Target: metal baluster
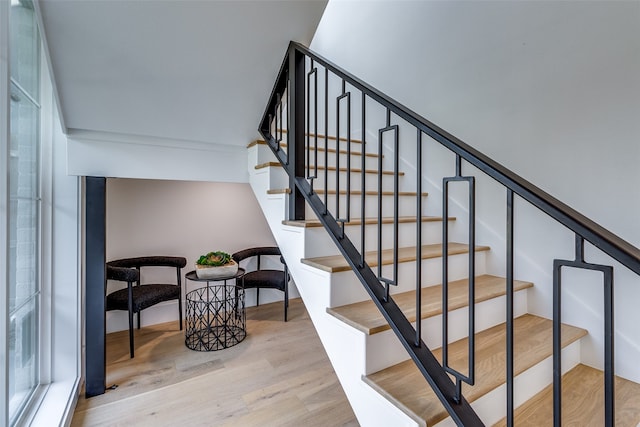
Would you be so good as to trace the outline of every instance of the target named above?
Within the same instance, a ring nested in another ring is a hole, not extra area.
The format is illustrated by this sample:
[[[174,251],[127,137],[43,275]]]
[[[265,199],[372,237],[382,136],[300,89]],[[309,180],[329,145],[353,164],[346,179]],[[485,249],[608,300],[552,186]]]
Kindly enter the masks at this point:
[[[399,159],[399,126],[393,126],[394,132],[394,214],[393,237],[393,273],[392,277],[393,285],[397,285],[399,283],[398,278],[398,269],[399,233],[398,235],[399,227]],[[417,263],[421,262],[418,258]]]
[[[554,393],[554,426],[560,426],[562,418],[562,391],[561,380],[562,376],[561,353],[562,349],[561,330],[561,298],[562,278],[561,271],[562,267],[568,267],[603,272],[604,300],[604,334],[605,348],[604,373],[605,413],[604,426],[615,426],[614,341],[613,293],[613,267],[605,265],[594,264],[585,262],[584,255],[584,238],[576,233],[575,238],[575,259],[571,261],[555,259],[553,263],[553,339]]]
[[[328,69],[325,65],[325,72],[324,109],[324,118],[325,122],[324,137],[324,141],[325,157],[324,161],[325,165],[324,182],[324,214],[327,214],[328,210],[328,195],[329,191],[328,184],[328,151],[329,153],[328,144],[328,123],[329,119],[328,112],[328,88],[329,84],[328,75]]]
[[[313,69],[314,75],[314,127],[313,131],[314,137],[314,167],[315,165],[314,174],[314,178],[317,179],[318,173],[318,86],[318,78],[317,67]],[[312,67],[313,65],[313,59],[312,61]]]
[[[318,172],[317,151],[317,70],[314,66],[314,62],[311,58],[310,66],[311,70],[307,74],[306,86],[307,106],[306,146],[306,158],[307,178],[310,182],[311,191],[314,192],[314,180],[317,179]],[[314,173],[311,175],[311,103],[311,77],[314,76],[314,132],[315,136],[314,151]]]
[[[388,109],[387,114],[387,126],[379,130],[379,154],[382,155],[382,144],[384,133],[393,131],[394,135],[394,197],[394,232],[392,253],[393,255],[392,276],[391,280],[382,276],[382,253],[381,255],[382,241],[382,180],[383,174],[381,157],[379,158],[378,167],[378,191],[379,195],[378,216],[378,238],[379,242],[378,247],[378,278],[385,286],[385,301],[389,300],[390,285],[397,285],[398,265],[398,235],[397,231],[398,219],[398,173],[399,159],[398,154],[399,136],[399,129],[398,125],[390,125],[390,112]]]
[[[560,427],[562,416],[562,392],[561,379],[562,375],[561,354],[562,347],[561,342],[561,276],[560,272],[561,264],[561,260],[554,260],[553,275],[553,366],[553,405],[554,409],[553,414],[554,427]]]
[[[615,425],[615,388],[614,355],[615,351],[614,344],[614,300],[613,277],[613,268],[609,267],[603,270],[604,278],[604,309],[605,315],[604,324],[604,344],[605,348],[604,363],[604,382],[605,410],[605,426],[612,427]]]
[[[347,174],[346,179],[347,179],[346,212],[346,224],[351,220],[351,172],[351,143],[352,145],[351,136],[351,92],[346,92],[345,94],[347,101],[347,169]],[[343,229],[343,236],[344,234],[344,228],[345,222],[342,223]],[[365,174],[364,167],[361,175]]]
[[[340,177],[339,173],[340,167],[340,101],[344,92],[344,80],[342,80],[342,94],[336,97],[336,133],[335,137],[336,143],[336,164],[335,168],[336,174],[335,184],[336,186],[336,210],[335,214],[336,220],[340,217]],[[344,229],[342,226],[342,236],[344,236]],[[328,174],[329,171],[327,167],[326,173]]]
[[[461,381],[473,385],[475,381],[475,178],[471,176],[462,176],[462,160],[460,155],[456,155],[456,176],[443,178],[443,285],[443,366],[445,370],[456,378],[456,400],[461,402]],[[469,306],[468,323],[468,372],[467,376],[448,366],[448,221],[448,187],[450,182],[461,182],[466,181],[469,187],[468,211],[469,223],[468,234],[469,246],[468,269],[468,302]]]
[[[416,332],[414,345],[419,348],[421,344],[421,305],[422,297],[421,293],[422,273],[422,177],[423,173],[422,146],[422,132],[417,128],[417,194],[416,201],[417,205],[416,220],[416,235],[417,239],[416,244],[416,324],[415,328]]]
[[[507,400],[507,414],[506,419],[508,427],[512,427],[514,422],[514,222],[514,194],[512,190],[507,189],[507,206],[506,229],[506,239],[507,243],[506,254],[506,378]]]
[[[350,152],[351,136],[351,93],[346,91],[346,84],[345,80],[342,80],[342,94],[337,97],[337,112],[338,122],[336,136],[337,145],[336,154],[336,158],[339,159],[340,153],[340,143],[341,139],[340,134],[340,107],[342,99],[346,99],[347,109],[346,116],[347,138],[346,136],[347,150],[346,181],[345,214],[343,218],[338,207],[336,211],[336,221],[340,223],[342,232],[342,239],[345,235],[345,223],[350,222],[350,205],[351,165]],[[340,166],[339,161],[337,161],[336,168],[336,182],[340,183]]]
[[[361,231],[360,229],[361,237],[361,262],[360,266],[364,268],[366,249],[365,243],[366,215],[365,203],[366,189],[366,173],[364,173],[366,166],[366,147],[365,143],[366,133],[366,96],[364,92],[362,92],[362,128],[361,132],[362,134],[361,159],[363,173],[361,175]]]
[[[443,220],[442,227],[442,355],[443,367],[446,367],[448,363],[448,238],[448,183],[447,179],[443,177],[443,188],[442,215]]]
[[[377,275],[379,281],[382,276],[382,190],[382,153],[383,149],[382,142],[382,130],[379,128],[378,135],[378,157],[377,178],[378,184],[377,189],[378,197],[377,228]],[[388,301],[388,292],[385,292],[384,302]]]

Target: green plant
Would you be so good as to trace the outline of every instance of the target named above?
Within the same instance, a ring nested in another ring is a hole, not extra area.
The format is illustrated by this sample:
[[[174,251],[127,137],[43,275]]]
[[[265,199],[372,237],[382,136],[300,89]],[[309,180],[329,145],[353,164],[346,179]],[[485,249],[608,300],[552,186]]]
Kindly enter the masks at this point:
[[[209,266],[222,266],[228,264],[233,261],[231,255],[225,252],[221,251],[216,251],[214,252],[210,252],[205,255],[200,256],[196,263],[196,264],[200,265]]]

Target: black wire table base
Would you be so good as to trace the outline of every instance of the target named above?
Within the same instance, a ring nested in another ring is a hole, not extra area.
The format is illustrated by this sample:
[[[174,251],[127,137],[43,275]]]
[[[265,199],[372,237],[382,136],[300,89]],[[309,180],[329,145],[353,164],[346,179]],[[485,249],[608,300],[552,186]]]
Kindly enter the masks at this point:
[[[244,290],[241,286],[230,285],[224,284],[204,287],[187,293],[186,298],[186,316],[185,345],[192,350],[201,351],[214,351],[224,349],[240,343],[246,336],[246,323],[244,299]]]

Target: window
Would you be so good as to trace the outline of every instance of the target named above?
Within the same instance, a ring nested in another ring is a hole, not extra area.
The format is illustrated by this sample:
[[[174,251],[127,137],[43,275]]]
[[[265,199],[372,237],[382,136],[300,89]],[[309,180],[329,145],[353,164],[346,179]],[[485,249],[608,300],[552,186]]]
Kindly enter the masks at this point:
[[[38,29],[40,3],[29,0],[0,0],[0,171],[0,247],[0,398],[0,426],[16,426],[69,425],[81,384],[81,270],[80,259],[82,217],[79,178],[66,175],[66,139],[53,95],[54,89],[46,65],[46,56]]]
[[[10,43],[10,83],[8,177],[8,208],[7,215],[8,229],[7,266],[8,306],[6,310],[8,327],[7,346],[8,382],[8,418],[11,425],[17,422],[40,384],[40,313],[41,301],[40,264],[40,114],[39,93],[40,71],[40,40],[32,0],[12,0],[9,15]]]

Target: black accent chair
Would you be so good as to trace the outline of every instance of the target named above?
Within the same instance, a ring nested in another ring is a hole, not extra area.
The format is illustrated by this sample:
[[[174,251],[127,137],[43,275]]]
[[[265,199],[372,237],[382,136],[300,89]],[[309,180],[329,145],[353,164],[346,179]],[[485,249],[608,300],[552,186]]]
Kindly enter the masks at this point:
[[[259,292],[260,288],[277,289],[284,292],[284,321],[287,322],[288,300],[288,291],[289,273],[285,262],[278,247],[258,247],[241,250],[233,254],[232,257],[238,264],[242,261],[252,257],[257,257],[257,263],[256,270],[248,272],[244,275],[244,289],[256,288],[256,304],[259,305]],[[280,256],[280,260],[283,265],[283,270],[261,269],[261,256],[272,256]]]
[[[106,298],[106,310],[127,310],[129,317],[130,358],[134,358],[133,323],[133,314],[137,313],[138,330],[140,327],[140,312],[145,309],[161,302],[177,299],[178,304],[180,331],[182,327],[181,269],[186,266],[187,261],[184,257],[161,256],[149,256],[114,260],[106,264],[108,280],[113,280],[127,282],[127,287],[108,294]],[[141,267],[176,267],[177,279],[175,284],[160,283],[146,284],[140,284],[140,271]]]

